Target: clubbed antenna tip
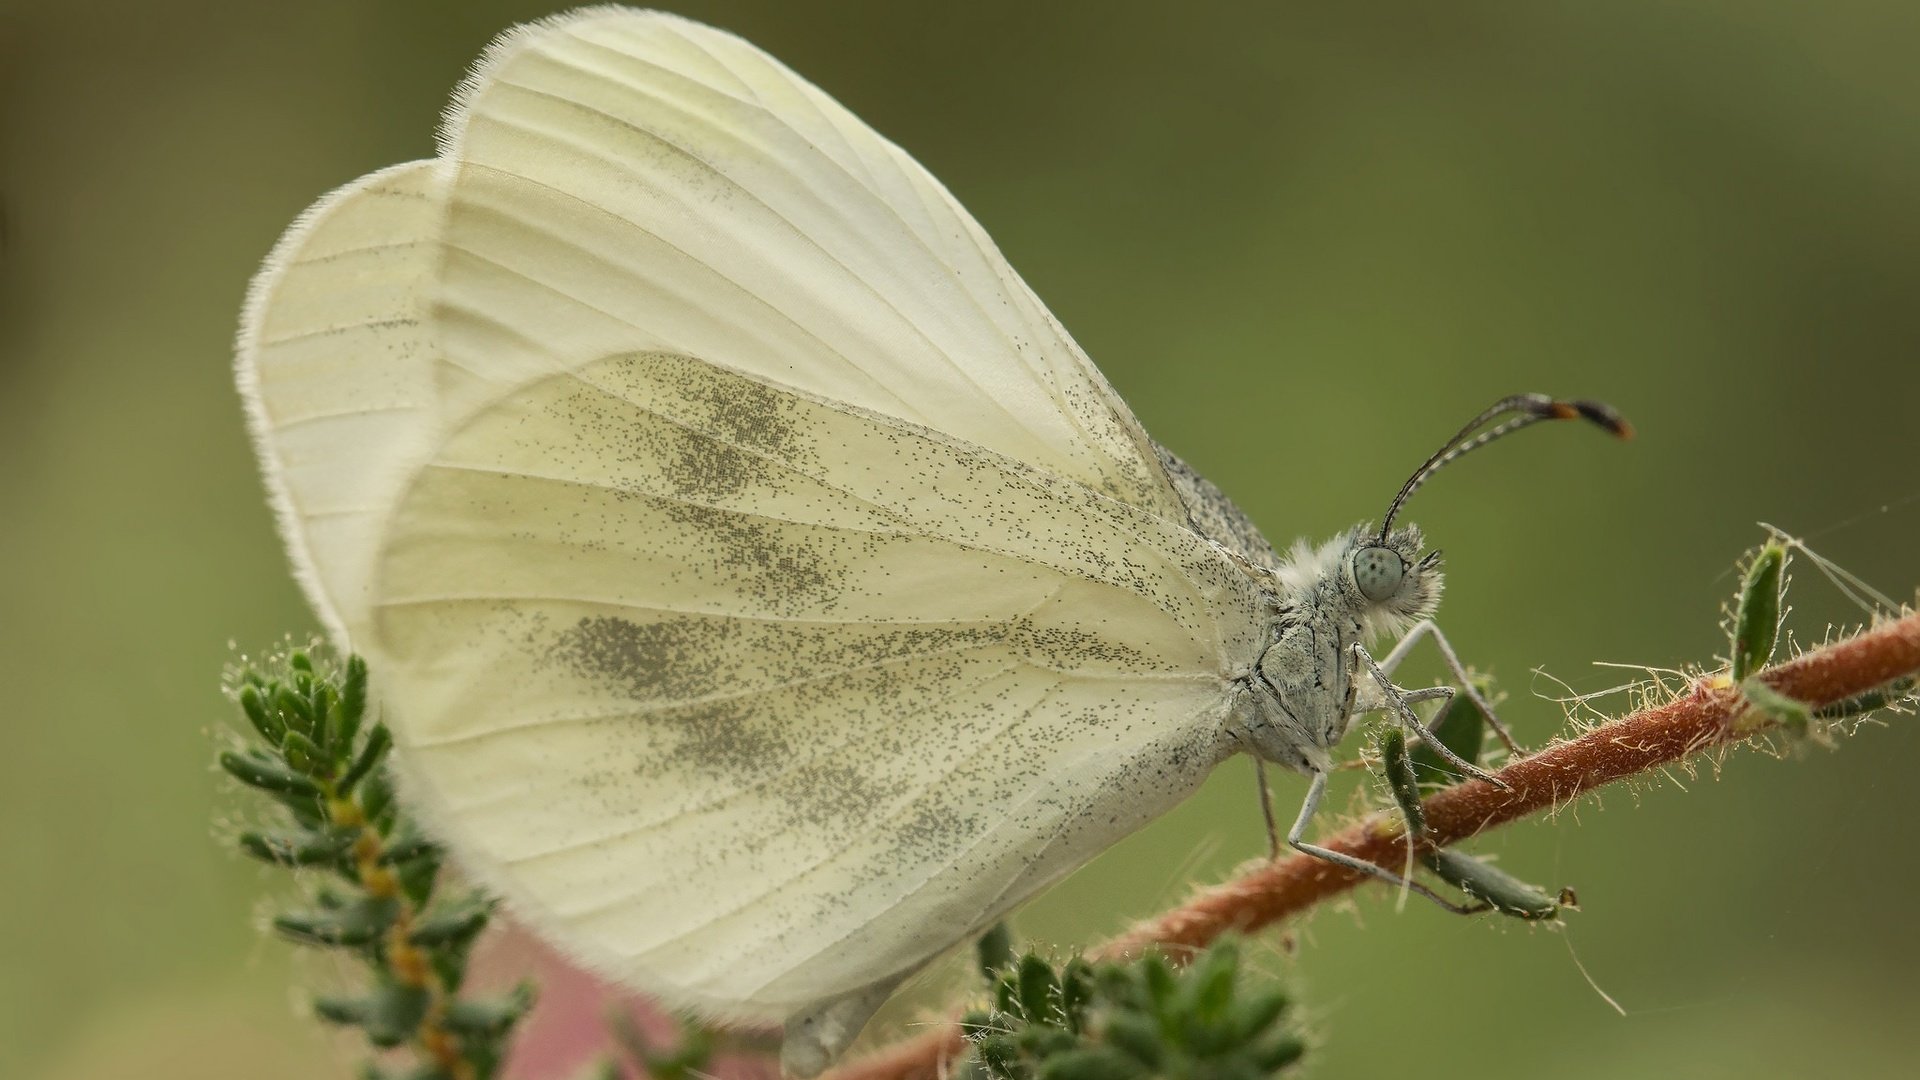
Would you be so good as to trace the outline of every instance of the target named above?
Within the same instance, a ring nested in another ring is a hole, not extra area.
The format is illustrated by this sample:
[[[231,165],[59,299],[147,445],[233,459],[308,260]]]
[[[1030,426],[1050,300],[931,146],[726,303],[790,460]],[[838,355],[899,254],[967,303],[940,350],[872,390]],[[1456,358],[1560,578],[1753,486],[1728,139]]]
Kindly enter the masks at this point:
[[[1635,431],[1627,420],[1609,405],[1589,400],[1564,401],[1541,394],[1518,394],[1501,399],[1482,412],[1445,443],[1414,472],[1395,497],[1383,519],[1379,535],[1383,543],[1399,510],[1413,493],[1438,470],[1470,452],[1540,421],[1551,420],[1585,419],[1621,439],[1630,439]]]
[[[1585,400],[1567,402],[1555,401],[1551,403],[1555,419],[1585,419],[1603,428],[1618,438],[1625,440],[1633,438],[1636,432],[1631,423],[1610,406],[1602,402]]]

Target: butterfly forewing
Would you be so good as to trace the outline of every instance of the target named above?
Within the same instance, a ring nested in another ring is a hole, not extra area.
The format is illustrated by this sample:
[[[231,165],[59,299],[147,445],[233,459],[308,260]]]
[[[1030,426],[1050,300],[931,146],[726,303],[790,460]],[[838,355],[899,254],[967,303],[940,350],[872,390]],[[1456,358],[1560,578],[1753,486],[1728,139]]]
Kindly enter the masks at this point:
[[[456,415],[531,377],[623,352],[655,350],[694,355],[812,393],[924,425],[1049,469],[1146,509],[1178,514],[1180,506],[1132,415],[951,196],[911,158],[765,53],[728,34],[670,16],[601,12],[536,26],[496,44],[471,80],[442,139],[454,170],[439,307],[444,347],[455,370],[448,407]]]

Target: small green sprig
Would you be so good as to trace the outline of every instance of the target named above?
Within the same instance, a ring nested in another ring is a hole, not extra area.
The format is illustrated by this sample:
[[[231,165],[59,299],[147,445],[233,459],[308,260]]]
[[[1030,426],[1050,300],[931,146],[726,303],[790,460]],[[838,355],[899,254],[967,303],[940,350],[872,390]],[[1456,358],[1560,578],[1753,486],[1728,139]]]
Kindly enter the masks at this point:
[[[1746,557],[1729,627],[1729,681],[1736,685],[1747,708],[1735,726],[1746,731],[1770,727],[1784,734],[1790,746],[1833,745],[1832,727],[1883,708],[1911,705],[1916,682],[1906,677],[1860,695],[1818,709],[1775,690],[1763,677],[1763,670],[1772,663],[1779,640],[1789,576],[1787,572],[1791,547],[1798,543],[1777,533]]]
[[[1302,1058],[1305,1043],[1284,1021],[1291,1001],[1278,986],[1247,986],[1241,976],[1238,944],[1230,940],[1217,943],[1180,969],[1154,951],[1128,963],[1074,959],[1059,968],[1031,952],[1015,958],[1003,930],[997,928],[981,940],[981,966],[992,987],[992,1006],[969,1012],[960,1023],[974,1050],[972,1069],[990,1080],[1256,1080],[1273,1076]]]
[[[219,763],[230,776],[268,799],[266,819],[239,834],[238,845],[246,855],[294,872],[303,901],[272,918],[277,934],[300,945],[334,950],[360,959],[368,970],[363,990],[314,996],[315,1015],[333,1024],[356,1027],[383,1058],[362,1065],[362,1080],[491,1080],[498,1072],[513,1028],[532,1006],[534,989],[526,982],[501,997],[482,998],[463,995],[468,954],[491,914],[492,902],[478,894],[441,895],[441,850],[419,832],[396,804],[386,758],[392,739],[383,724],[365,725],[369,710],[366,665],[357,655],[341,665],[326,664],[307,650],[293,650],[261,667],[248,666],[229,678],[228,690],[251,728],[241,746],[220,752]]]
[[[1731,680],[1741,682],[1771,662],[1778,638],[1786,593],[1788,549],[1778,538],[1768,541],[1750,555],[1742,571],[1742,585],[1735,601],[1730,636],[1729,662]]]

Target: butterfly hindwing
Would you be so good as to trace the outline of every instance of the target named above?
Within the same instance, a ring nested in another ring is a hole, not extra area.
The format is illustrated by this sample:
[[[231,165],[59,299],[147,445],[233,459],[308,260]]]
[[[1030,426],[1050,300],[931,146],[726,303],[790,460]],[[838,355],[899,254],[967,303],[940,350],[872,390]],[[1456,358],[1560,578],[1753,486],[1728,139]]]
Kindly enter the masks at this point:
[[[1232,660],[1253,646],[1219,636],[1217,612],[1253,603],[1229,564],[1190,531],[1020,462],[861,409],[820,401],[681,355],[631,353],[533,383],[454,431],[399,503],[381,568],[377,658],[412,784],[438,829],[528,918],[606,972],[716,1014],[765,1019],[904,971],[1189,793],[1217,758]]]
[[[303,587],[336,643],[344,646],[363,623],[370,598],[372,563],[395,493],[431,447],[437,409],[434,381],[438,356],[425,302],[439,257],[438,236],[442,189],[437,162],[413,162],[373,173],[325,197],[289,229],[252,285],[238,344],[237,379],[281,528]]]

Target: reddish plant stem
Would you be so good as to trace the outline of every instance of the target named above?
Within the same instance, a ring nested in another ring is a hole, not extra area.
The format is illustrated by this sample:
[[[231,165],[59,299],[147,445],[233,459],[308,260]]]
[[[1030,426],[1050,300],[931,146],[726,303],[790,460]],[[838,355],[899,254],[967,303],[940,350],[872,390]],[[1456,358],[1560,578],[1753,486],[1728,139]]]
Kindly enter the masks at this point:
[[[1518,818],[1562,806],[1584,792],[1753,735],[1759,728],[1742,724],[1744,708],[1736,689],[1712,678],[1696,682],[1683,697],[1607,723],[1506,766],[1497,774],[1507,789],[1474,780],[1438,792],[1424,803],[1429,841],[1438,846],[1452,844]],[[1153,945],[1200,949],[1227,932],[1250,932],[1297,914],[1370,878],[1310,856],[1297,855],[1262,865],[1226,883],[1202,890],[1187,903],[1139,924],[1089,953],[1095,958],[1125,958]],[[1911,613],[1767,670],[1762,677],[1776,691],[1817,708],[1830,705],[1920,671],[1920,613]],[[939,1080],[966,1047],[956,1024],[945,1022],[919,1036],[896,1043],[833,1071],[828,1080]],[[1397,870],[1406,860],[1405,838],[1384,816],[1374,814],[1322,843],[1327,847]]]

